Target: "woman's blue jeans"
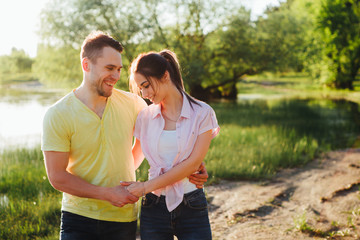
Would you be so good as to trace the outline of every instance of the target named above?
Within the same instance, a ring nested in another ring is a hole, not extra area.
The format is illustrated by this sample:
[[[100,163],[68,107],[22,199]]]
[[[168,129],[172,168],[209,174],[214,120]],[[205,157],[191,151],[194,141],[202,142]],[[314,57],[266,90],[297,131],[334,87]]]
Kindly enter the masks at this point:
[[[161,196],[159,197],[151,193],[147,194],[145,198],[143,198],[142,203],[140,219],[140,232],[142,240],[173,240],[175,235],[180,240],[211,240],[212,238],[208,214],[207,203],[203,189],[197,189],[195,191],[185,194],[182,203],[177,208],[170,212],[167,209],[165,201],[165,196]]]
[[[98,220],[63,211],[61,216],[61,220],[60,239],[63,240],[136,240],[136,234],[137,222],[115,222]]]

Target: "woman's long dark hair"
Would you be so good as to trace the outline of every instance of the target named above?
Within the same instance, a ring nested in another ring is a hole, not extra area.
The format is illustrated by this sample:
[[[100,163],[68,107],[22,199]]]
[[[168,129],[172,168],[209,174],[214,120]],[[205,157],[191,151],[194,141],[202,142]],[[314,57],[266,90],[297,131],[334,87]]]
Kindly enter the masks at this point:
[[[179,91],[185,95],[190,103],[191,107],[193,107],[191,103],[195,104],[200,105],[196,100],[185,92],[185,90],[179,64],[176,54],[169,50],[165,49],[158,53],[154,52],[142,53],[132,62],[130,70],[130,79],[129,83],[131,91],[139,94],[139,89],[138,89],[134,80],[134,74],[138,73],[144,76],[153,87],[151,77],[160,82],[166,71],[169,71],[171,81]]]

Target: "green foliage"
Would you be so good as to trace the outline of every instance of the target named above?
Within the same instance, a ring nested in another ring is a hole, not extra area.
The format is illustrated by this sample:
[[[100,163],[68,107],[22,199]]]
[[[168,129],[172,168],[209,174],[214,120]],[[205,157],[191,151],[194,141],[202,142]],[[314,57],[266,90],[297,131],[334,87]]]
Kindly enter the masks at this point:
[[[264,49],[261,53],[261,57],[266,59],[266,65],[263,67],[267,70],[283,72],[292,71],[301,71],[303,68],[303,62],[301,58],[301,55],[304,50],[306,41],[305,42],[306,22],[298,13],[300,9],[294,9],[290,6],[295,3],[291,1],[281,3],[279,7],[271,8],[266,11],[266,16],[258,18],[256,31],[258,40]]]
[[[254,38],[255,32],[254,25],[250,19],[250,13],[244,9],[238,4],[228,0],[224,1],[195,0],[187,1],[172,0],[168,1],[151,1],[141,0],[121,2],[117,0],[103,1],[68,0],[64,1],[54,0],[43,10],[42,15],[41,35],[51,48],[61,49],[65,46],[70,46],[74,49],[79,49],[82,40],[91,30],[98,29],[108,32],[123,44],[125,48],[123,61],[126,69],[134,57],[141,52],[169,48],[177,53],[182,66],[185,84],[191,94],[202,99],[207,98],[211,93],[236,98],[237,94],[236,84],[244,74],[257,72],[263,69],[264,55],[270,50],[264,51],[263,44]],[[55,53],[56,58],[49,54],[40,54],[38,61],[44,65],[48,63],[48,67],[37,67],[36,72],[41,79],[56,82],[60,79],[68,79],[67,71],[57,71],[51,70],[59,67],[56,60],[59,56]],[[127,86],[126,70],[120,82],[120,86]],[[48,48],[49,52],[58,51]]]
[[[209,36],[209,51],[211,55],[211,61],[207,60],[209,67],[206,77],[209,80],[207,84],[205,80],[201,82],[212,95],[216,94],[216,91],[220,91],[222,96],[233,98],[237,98],[236,84],[246,74],[253,74],[262,70],[266,64],[266,60],[262,57],[265,52],[261,45],[256,40],[256,30],[250,18],[250,12],[241,7],[238,11],[226,18],[222,28],[215,29],[217,30]]]
[[[162,31],[162,35],[166,40],[167,45],[176,52],[180,59],[183,70],[183,77],[186,85],[192,95],[198,98],[207,98],[208,91],[207,87],[225,83],[229,80],[226,78],[217,78],[213,77],[213,72],[218,70],[219,64],[214,69],[214,62],[219,58],[226,58],[226,53],[222,55],[216,53],[217,50],[224,46],[217,43],[220,41],[217,31],[225,26],[228,22],[226,13],[232,16],[236,14],[239,7],[233,4],[229,1],[209,1],[205,0],[197,1],[192,1],[172,1],[172,7],[175,12],[175,23],[169,24],[166,29],[169,29],[168,33]]]
[[[0,56],[0,58],[1,74],[8,73],[13,73],[18,71],[18,69],[15,62],[10,56]]]
[[[125,46],[124,56],[123,60],[125,67],[119,85],[124,88],[127,86],[127,73],[126,71],[130,61],[136,56],[134,51],[137,47],[137,43],[141,40],[145,39],[149,40],[152,33],[149,17],[146,11],[146,4],[155,4],[156,1],[124,1],[112,0],[108,1],[94,0],[55,0],[50,2],[42,12],[41,17],[41,36],[46,43],[39,52],[37,60],[35,72],[43,82],[66,85],[73,87],[79,84],[82,79],[80,61],[79,59],[80,47],[84,38],[93,30],[101,30],[110,34]]]
[[[323,40],[325,44],[324,53],[324,59],[326,60],[327,70],[323,77],[328,85],[343,89],[346,88],[353,89],[353,82],[360,68],[360,2],[355,0],[350,0],[346,1],[340,0],[328,0],[323,3],[318,19],[319,25],[323,35]]]
[[[272,57],[269,66],[270,70],[286,71],[290,69],[298,71],[302,69],[310,73],[312,77],[320,82],[332,87],[344,89],[353,89],[353,83],[359,71],[360,65],[360,34],[358,30],[360,27],[360,3],[357,1],[327,0],[323,1],[319,0],[294,0],[281,3],[279,7],[270,8],[266,12],[266,16],[259,19],[258,24],[257,33],[261,35],[261,39],[268,38],[268,40],[263,42],[266,47],[271,49],[271,53],[263,55],[266,57]]]
[[[137,181],[146,181],[148,178],[148,173],[149,165],[146,159],[145,158],[143,162],[136,171],[136,177]]]
[[[6,55],[0,56],[0,81],[10,80],[8,79],[12,78],[11,75],[22,75],[31,73],[32,67],[34,60],[27,55],[24,51],[25,50],[18,50],[15,48],[13,48],[10,55]]]
[[[80,49],[75,49],[71,46],[63,46],[58,48],[46,46],[39,46],[38,54],[33,69],[34,74],[39,78],[40,82],[50,87],[61,88],[73,88],[81,84],[82,78],[82,74],[79,55],[80,53]]]
[[[78,85],[82,78],[78,57],[81,41],[93,30],[101,30],[109,33],[124,45],[123,62],[125,67],[118,85],[119,88],[127,89],[129,64],[139,53],[153,50],[157,51],[168,48],[177,53],[181,64],[186,88],[193,96],[202,99],[225,97],[233,99],[237,97],[237,83],[243,80],[244,76],[269,71],[275,72],[306,71],[315,79],[332,87],[353,89],[353,82],[360,68],[359,11],[359,2],[354,0],[325,0],[294,0],[282,1],[278,7],[269,7],[263,16],[256,20],[250,19],[250,12],[242,7],[239,1],[221,0],[191,0],[187,1],[177,0],[162,1],[148,0],[122,1],[116,0],[52,0],[42,12],[40,34],[43,39],[44,44],[37,58],[35,73],[44,83],[56,85],[67,85],[71,87]],[[6,69],[12,69],[11,63]]]

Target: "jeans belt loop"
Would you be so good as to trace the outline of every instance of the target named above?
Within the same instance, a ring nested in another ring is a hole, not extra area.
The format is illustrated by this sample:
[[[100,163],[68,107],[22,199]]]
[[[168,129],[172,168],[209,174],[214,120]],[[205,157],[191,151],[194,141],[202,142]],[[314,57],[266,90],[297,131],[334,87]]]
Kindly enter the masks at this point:
[[[161,196],[154,195],[156,196],[156,199],[155,204],[158,204],[160,200],[160,198]]]
[[[186,196],[184,194],[183,201],[185,206],[189,204],[188,203]]]

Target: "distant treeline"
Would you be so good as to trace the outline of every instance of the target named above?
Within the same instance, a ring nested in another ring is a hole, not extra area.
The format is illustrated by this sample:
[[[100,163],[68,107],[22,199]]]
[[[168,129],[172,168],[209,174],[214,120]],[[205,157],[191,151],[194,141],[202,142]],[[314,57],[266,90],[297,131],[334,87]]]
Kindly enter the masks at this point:
[[[101,30],[109,33],[124,45],[123,60],[126,71],[130,61],[141,52],[169,48],[177,53],[183,69],[185,83],[188,91],[196,97],[203,98],[214,97],[237,98],[237,84],[244,76],[256,74],[266,71],[279,72],[293,71],[298,72],[307,72],[315,80],[322,84],[339,89],[353,89],[353,83],[360,67],[360,1],[354,0],[288,0],[275,7],[268,7],[263,16],[253,20],[249,11],[242,6],[240,1],[224,0],[137,0],[131,1],[109,0],[53,0],[42,10],[40,33],[44,43],[39,47],[37,56],[32,66],[33,73],[45,84],[60,86],[76,86],[81,82],[82,76],[79,61],[79,51],[82,40],[93,30]],[[120,87],[127,88],[127,70],[119,80]],[[5,71],[2,65],[0,72]]]
[[[19,50],[15,48],[13,48],[10,55],[8,55],[0,56],[0,74],[24,73],[26,73],[31,72],[33,63],[34,63],[34,59],[30,58],[25,52],[24,50]]]

